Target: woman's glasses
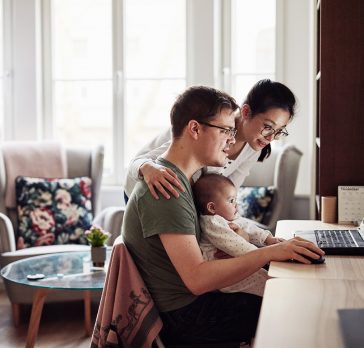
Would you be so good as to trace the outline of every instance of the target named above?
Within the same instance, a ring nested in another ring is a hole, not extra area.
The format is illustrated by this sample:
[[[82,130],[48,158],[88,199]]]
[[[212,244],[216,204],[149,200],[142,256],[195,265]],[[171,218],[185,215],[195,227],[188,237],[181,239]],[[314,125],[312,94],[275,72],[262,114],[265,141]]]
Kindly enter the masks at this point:
[[[261,131],[261,135],[265,136],[263,137],[268,137],[272,135],[274,135],[274,139],[277,140],[278,140],[289,135],[288,131],[284,128],[282,129],[276,130],[272,127],[269,125],[264,125],[263,129]]]

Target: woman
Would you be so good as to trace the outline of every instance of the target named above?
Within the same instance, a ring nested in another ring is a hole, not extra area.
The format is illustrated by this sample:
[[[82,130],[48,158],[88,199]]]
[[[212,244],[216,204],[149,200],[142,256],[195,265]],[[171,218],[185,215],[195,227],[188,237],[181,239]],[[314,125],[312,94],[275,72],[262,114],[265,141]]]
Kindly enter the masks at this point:
[[[264,79],[257,82],[249,92],[241,108],[237,111],[235,143],[231,145],[228,154],[228,161],[223,168],[207,167],[204,171],[217,171],[231,179],[237,188],[241,185],[249,174],[251,167],[258,161],[262,161],[270,156],[271,150],[270,142],[289,135],[285,127],[292,119],[295,112],[296,100],[294,95],[290,89],[281,83],[272,81],[268,79]],[[137,181],[143,179],[147,184],[154,198],[159,199],[157,191],[169,200],[171,194],[176,197],[180,196],[178,190],[184,191],[175,173],[171,169],[160,166],[153,162],[158,156],[165,152],[171,141],[171,129],[160,135],[142,149],[131,163],[128,170],[125,186],[125,200],[130,195]],[[209,123],[203,123],[207,127],[219,127]],[[222,132],[229,132],[231,129],[221,129]],[[201,174],[196,173],[195,179]]]

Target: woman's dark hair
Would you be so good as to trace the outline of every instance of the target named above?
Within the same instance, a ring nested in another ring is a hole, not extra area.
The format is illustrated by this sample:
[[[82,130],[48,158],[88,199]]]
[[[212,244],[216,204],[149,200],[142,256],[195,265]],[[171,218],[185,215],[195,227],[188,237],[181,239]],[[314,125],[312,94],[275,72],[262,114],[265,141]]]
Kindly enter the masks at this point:
[[[290,115],[290,119],[292,119],[295,113],[296,99],[292,91],[288,87],[281,83],[272,81],[269,79],[263,79],[256,83],[249,92],[244,102],[244,103],[249,105],[251,112],[251,118],[258,114],[266,112],[273,108],[280,108],[288,111]],[[257,161],[262,161],[270,156],[271,150],[271,145],[269,144],[263,148]]]
[[[234,111],[239,108],[234,98],[223,92],[216,89],[204,86],[194,86],[189,88],[178,97],[171,110],[170,117],[172,128],[172,134],[175,139],[181,136],[183,130],[190,120],[194,120],[202,122],[206,122],[214,118],[221,110],[226,108]]]

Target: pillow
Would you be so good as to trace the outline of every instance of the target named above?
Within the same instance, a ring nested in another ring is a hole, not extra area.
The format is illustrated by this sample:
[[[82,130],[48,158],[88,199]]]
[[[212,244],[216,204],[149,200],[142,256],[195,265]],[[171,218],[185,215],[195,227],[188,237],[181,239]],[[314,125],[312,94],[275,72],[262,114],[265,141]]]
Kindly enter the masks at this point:
[[[271,213],[271,209],[275,191],[273,187],[243,187],[243,186],[239,188],[237,196],[237,202],[239,214],[244,217],[254,220],[260,223],[267,224],[269,220]]]
[[[59,179],[37,178],[24,177],[20,176],[16,180],[17,214],[18,212],[18,232],[17,249],[21,249],[34,246],[58,244],[88,244],[83,232],[90,227],[93,219],[91,201],[91,179],[87,177],[81,177],[69,179]]]

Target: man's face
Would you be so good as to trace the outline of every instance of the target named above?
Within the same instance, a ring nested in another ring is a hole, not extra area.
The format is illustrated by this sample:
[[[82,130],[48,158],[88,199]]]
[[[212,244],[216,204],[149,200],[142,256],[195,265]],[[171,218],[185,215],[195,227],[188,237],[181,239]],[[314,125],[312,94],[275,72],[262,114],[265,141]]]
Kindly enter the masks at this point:
[[[234,131],[235,127],[235,120],[231,109],[225,108],[211,120],[204,124],[201,124],[201,142],[200,151],[202,164],[205,166],[215,166],[219,167],[224,166],[227,160],[228,152],[230,145],[235,143]]]

